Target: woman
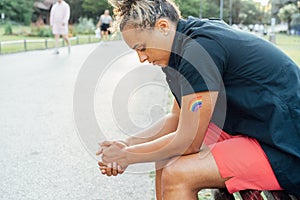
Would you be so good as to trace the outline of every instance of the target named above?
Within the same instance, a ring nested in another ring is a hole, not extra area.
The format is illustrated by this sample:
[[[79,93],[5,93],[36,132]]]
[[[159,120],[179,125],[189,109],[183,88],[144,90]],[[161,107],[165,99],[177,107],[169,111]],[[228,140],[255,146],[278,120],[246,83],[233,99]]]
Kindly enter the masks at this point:
[[[215,20],[203,20],[192,18],[186,20],[182,19],[176,6],[169,0],[131,0],[117,1],[111,0],[125,42],[136,51],[141,62],[147,61],[161,67],[166,76],[170,88],[175,98],[174,105],[171,113],[140,134],[134,137],[130,137],[124,141],[103,141],[97,155],[102,155],[102,160],[99,164],[101,172],[107,176],[121,174],[129,164],[145,162],[156,162],[156,199],[197,199],[197,192],[204,188],[227,188],[230,193],[246,189],[269,190],[285,190],[290,193],[300,195],[300,145],[300,70],[292,60],[270,43],[253,35],[233,29],[221,21]]]

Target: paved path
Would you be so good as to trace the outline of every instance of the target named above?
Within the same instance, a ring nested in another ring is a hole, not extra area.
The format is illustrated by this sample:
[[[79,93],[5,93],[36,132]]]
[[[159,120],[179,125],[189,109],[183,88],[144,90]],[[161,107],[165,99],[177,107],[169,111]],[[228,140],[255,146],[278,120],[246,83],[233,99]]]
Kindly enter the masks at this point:
[[[119,42],[109,42],[102,44],[95,44],[76,46],[72,47],[72,52],[69,56],[66,49],[62,49],[60,56],[52,55],[50,50],[29,52],[7,55],[0,55],[0,170],[0,199],[52,199],[64,199],[135,200],[145,200],[154,198],[153,179],[149,178],[149,171],[154,170],[152,165],[129,168],[127,173],[117,177],[103,177],[97,169],[97,162],[82,142],[77,130],[73,114],[73,96],[77,77],[87,58],[97,49],[105,49],[106,54],[99,55],[99,65],[108,54],[123,45]],[[96,102],[99,97],[99,103],[95,107],[95,114],[102,114],[99,120],[106,137],[112,139],[118,136],[123,137],[122,132],[111,118],[109,109],[112,105],[107,98],[111,98],[111,91],[122,78],[126,77],[126,67],[121,68],[124,63],[119,62],[120,68],[113,67],[108,77],[103,77],[101,85],[95,93]],[[149,125],[147,113],[140,111],[147,102],[163,105],[167,104],[167,93],[164,89],[160,91],[156,88],[152,88],[150,83],[150,88],[134,94],[130,99],[133,104],[129,105],[130,118],[143,126]],[[161,114],[162,109],[153,109],[150,114]],[[124,75],[118,80],[120,73]],[[112,129],[114,134],[109,134]],[[150,99],[156,99],[153,103]]]

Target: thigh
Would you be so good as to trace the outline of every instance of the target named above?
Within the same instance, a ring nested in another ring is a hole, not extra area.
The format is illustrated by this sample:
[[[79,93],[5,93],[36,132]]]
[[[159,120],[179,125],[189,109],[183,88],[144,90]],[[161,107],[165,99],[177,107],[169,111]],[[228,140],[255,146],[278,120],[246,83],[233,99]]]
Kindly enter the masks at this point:
[[[62,36],[66,41],[68,39],[68,35],[67,34],[63,34]]]
[[[173,183],[177,181],[189,188],[193,190],[199,190],[205,188],[225,188],[225,182],[228,178],[222,178],[219,171],[218,167],[211,152],[209,148],[203,148],[199,153],[182,156],[172,159],[164,169],[163,172],[163,176],[168,173],[172,179]]]
[[[259,144],[255,139],[243,136],[240,136],[212,144],[209,146],[211,150],[213,157],[216,162],[221,175],[224,178],[231,178],[225,183],[229,192],[233,193],[238,191],[247,189],[264,190],[279,190],[281,189],[268,160],[264,152]]]

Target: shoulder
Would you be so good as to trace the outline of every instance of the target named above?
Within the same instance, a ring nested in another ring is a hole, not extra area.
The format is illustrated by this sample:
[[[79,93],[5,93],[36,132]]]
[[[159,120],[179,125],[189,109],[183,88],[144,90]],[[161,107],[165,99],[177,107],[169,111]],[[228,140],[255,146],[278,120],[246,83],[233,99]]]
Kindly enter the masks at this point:
[[[64,1],[63,0],[63,4],[64,6],[69,8],[70,7],[68,3]]]
[[[58,3],[57,2],[52,5],[52,9],[57,7]]]

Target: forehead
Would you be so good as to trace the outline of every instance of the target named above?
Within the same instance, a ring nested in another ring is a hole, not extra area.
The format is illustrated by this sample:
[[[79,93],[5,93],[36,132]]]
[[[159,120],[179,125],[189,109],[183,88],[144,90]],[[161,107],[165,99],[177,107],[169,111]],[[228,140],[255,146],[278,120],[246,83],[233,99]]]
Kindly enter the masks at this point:
[[[143,30],[135,28],[124,28],[121,33],[122,33],[123,38],[127,44],[131,47],[132,47],[139,43],[145,43],[148,39],[149,41],[149,36],[151,33],[147,30]]]

